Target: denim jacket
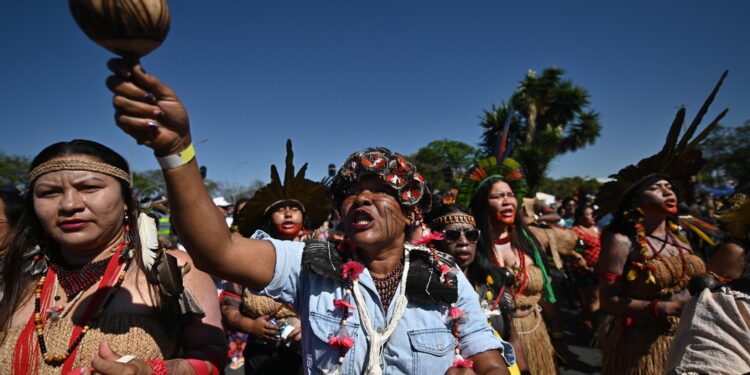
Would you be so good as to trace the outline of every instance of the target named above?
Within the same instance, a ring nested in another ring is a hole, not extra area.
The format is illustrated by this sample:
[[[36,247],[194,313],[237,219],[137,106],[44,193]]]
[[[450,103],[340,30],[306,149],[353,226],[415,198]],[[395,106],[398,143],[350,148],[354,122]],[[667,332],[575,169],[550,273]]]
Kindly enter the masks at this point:
[[[302,321],[302,332],[303,364],[306,374],[326,374],[338,364],[340,352],[328,345],[328,340],[339,330],[343,312],[334,308],[333,299],[342,299],[344,292],[343,284],[338,280],[320,276],[301,266],[304,243],[267,239],[273,243],[276,250],[276,261],[273,279],[262,293],[277,300],[294,305]],[[380,361],[383,375],[408,374],[442,375],[451,367],[455,356],[455,348],[459,343],[451,332],[451,323],[446,319],[448,306],[444,304],[408,301],[407,308],[385,346]],[[466,312],[459,325],[461,354],[466,358],[493,349],[506,352],[506,362],[513,359],[512,347],[494,335],[480,307],[478,297],[463,273],[458,272],[458,299],[455,306]],[[341,369],[341,374],[361,374],[367,367],[366,363],[368,346],[366,334],[360,324],[359,315],[356,311],[348,315],[346,327],[355,344],[346,352]],[[381,302],[369,271],[365,269],[359,277],[359,285],[375,330],[382,330],[391,318],[395,304],[391,304],[388,310],[384,315]]]

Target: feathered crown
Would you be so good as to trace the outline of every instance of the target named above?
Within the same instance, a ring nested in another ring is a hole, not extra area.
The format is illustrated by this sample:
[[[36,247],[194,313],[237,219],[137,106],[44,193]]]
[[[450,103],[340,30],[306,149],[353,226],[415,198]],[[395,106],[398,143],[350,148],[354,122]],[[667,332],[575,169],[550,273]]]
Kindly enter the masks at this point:
[[[620,202],[630,190],[650,176],[661,175],[669,178],[673,184],[683,188],[688,187],[691,177],[699,171],[703,164],[702,154],[698,146],[717,125],[720,120],[726,115],[728,109],[724,109],[704,130],[694,137],[696,130],[728,73],[725,71],[683,135],[680,137],[685,118],[686,111],[684,107],[679,109],[669,131],[663,148],[656,154],[641,160],[635,165],[630,165],[622,169],[616,174],[610,176],[613,180],[606,183],[600,188],[595,201],[599,207],[598,214],[600,216],[616,211]]]
[[[744,194],[738,193],[729,199],[727,206],[716,215],[717,219],[727,224],[727,229],[731,235],[739,239],[748,239],[748,228],[750,228],[750,199]]]
[[[516,161],[508,157],[511,148],[508,141],[510,121],[512,115],[512,111],[508,111],[509,113],[506,119],[503,130],[499,137],[496,152],[497,156],[493,156],[480,160],[476,166],[470,170],[462,180],[458,193],[457,202],[465,207],[469,207],[472,200],[478,189],[491,178],[496,177],[502,178],[512,189],[518,202],[518,208],[523,204],[523,198],[526,194],[528,189],[525,179],[523,175],[521,165]]]
[[[285,201],[296,201],[301,204],[307,221],[312,228],[318,228],[326,218],[329,212],[328,198],[325,186],[321,183],[312,181],[305,178],[307,163],[302,166],[295,176],[294,171],[292,144],[291,140],[287,140],[286,147],[285,172],[283,186],[276,165],[271,165],[271,182],[258,190],[242,209],[238,217],[238,229],[242,235],[249,236],[262,225],[264,217],[270,207]]]

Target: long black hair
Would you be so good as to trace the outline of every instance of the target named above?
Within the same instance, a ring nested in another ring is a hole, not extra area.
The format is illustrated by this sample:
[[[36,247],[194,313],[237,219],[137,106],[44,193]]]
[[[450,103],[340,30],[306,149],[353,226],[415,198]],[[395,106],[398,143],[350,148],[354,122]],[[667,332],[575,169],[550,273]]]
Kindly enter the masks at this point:
[[[25,202],[25,209],[20,218],[17,226],[13,229],[9,246],[8,255],[5,259],[4,271],[1,276],[2,297],[0,304],[5,307],[0,310],[0,332],[7,332],[14,313],[32,294],[31,289],[33,285],[42,275],[33,276],[23,270],[30,260],[23,256],[36,246],[40,246],[51,252],[58,250],[58,246],[44,231],[34,209],[33,185],[28,187],[29,191],[26,195]],[[33,160],[30,166],[30,171],[36,167],[52,159],[75,155],[85,155],[97,158],[101,162],[118,168],[129,174],[130,169],[125,159],[113,150],[97,142],[86,140],[74,140],[67,142],[61,142],[50,145],[40,152]],[[127,206],[128,223],[131,229],[132,245],[136,251],[135,261],[139,269],[143,269],[140,253],[140,240],[138,234],[137,220],[138,216],[138,203],[129,183],[118,178],[121,188],[122,197]],[[4,341],[6,335],[2,335],[0,342]]]
[[[477,221],[477,226],[481,231],[480,240],[477,245],[477,249],[475,261],[491,263],[494,248],[494,244],[492,236],[491,225],[489,221],[489,206],[488,201],[489,193],[493,185],[498,182],[506,182],[503,178],[497,177],[492,177],[483,183],[474,194],[470,204],[470,209]],[[533,235],[526,227],[521,212],[520,203],[516,208],[516,215],[513,226],[510,230],[512,247],[533,257],[535,247],[539,249],[539,244]]]

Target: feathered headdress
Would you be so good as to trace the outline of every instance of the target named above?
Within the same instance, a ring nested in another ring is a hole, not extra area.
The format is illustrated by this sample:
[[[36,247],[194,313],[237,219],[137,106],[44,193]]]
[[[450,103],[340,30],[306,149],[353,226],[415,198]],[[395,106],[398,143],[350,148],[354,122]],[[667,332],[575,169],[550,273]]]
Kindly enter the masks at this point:
[[[750,228],[750,199],[744,194],[739,193],[729,199],[727,206],[716,215],[717,219],[727,224],[727,229],[731,235],[739,239],[748,239],[748,228]]]
[[[510,150],[508,139],[510,122],[512,115],[512,111],[509,111],[496,150],[496,155],[480,160],[476,166],[470,170],[462,180],[458,194],[457,202],[465,207],[469,207],[472,200],[478,189],[491,178],[496,177],[502,178],[510,186],[514,193],[518,202],[518,207],[521,207],[523,203],[523,198],[527,192],[527,184],[522,172],[521,165],[516,161],[508,157]]]
[[[285,163],[285,171],[283,185],[275,165],[271,165],[271,182],[258,190],[242,209],[238,217],[238,229],[242,235],[249,236],[262,225],[264,217],[271,207],[286,201],[297,201],[302,207],[306,220],[312,228],[318,228],[326,218],[329,212],[329,202],[325,186],[321,183],[312,181],[305,178],[307,163],[302,166],[295,176],[294,172],[292,144],[291,140],[287,140],[286,147],[287,153]]]
[[[423,213],[427,213],[431,209],[432,197],[426,181],[414,165],[404,157],[385,148],[371,148],[363,152],[355,152],[348,157],[331,182],[331,195],[337,205],[341,203],[347,195],[347,189],[363,177],[369,175],[376,175],[388,186],[394,189],[397,201],[403,206],[418,208]]]
[[[690,178],[699,171],[703,164],[702,154],[698,146],[717,125],[720,120],[726,115],[728,109],[724,109],[704,130],[694,137],[696,131],[702,119],[706,113],[728,72],[725,71],[685,132],[680,136],[684,122],[686,111],[684,107],[678,111],[669,131],[663,148],[656,154],[641,160],[635,165],[630,165],[622,169],[616,174],[610,176],[613,180],[606,183],[600,188],[595,201],[599,207],[598,212],[599,216],[616,211],[623,197],[641,182],[654,175],[662,175],[670,179],[673,184],[683,188],[689,187]]]

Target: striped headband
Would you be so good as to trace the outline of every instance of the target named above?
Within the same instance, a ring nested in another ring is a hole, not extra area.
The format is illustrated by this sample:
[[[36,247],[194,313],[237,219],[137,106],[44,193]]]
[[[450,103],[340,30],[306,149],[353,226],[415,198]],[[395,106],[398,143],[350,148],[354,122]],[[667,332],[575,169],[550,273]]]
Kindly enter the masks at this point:
[[[450,214],[438,217],[432,220],[430,224],[439,225],[445,225],[453,223],[466,223],[471,225],[476,226],[476,221],[474,217],[470,215],[464,214],[457,214],[453,213],[455,214]]]
[[[35,180],[40,176],[47,173],[64,170],[81,170],[101,173],[106,174],[124,181],[130,183],[129,174],[123,170],[114,166],[101,162],[83,159],[54,159],[41,164],[30,171],[28,175],[28,184],[32,185]]]

